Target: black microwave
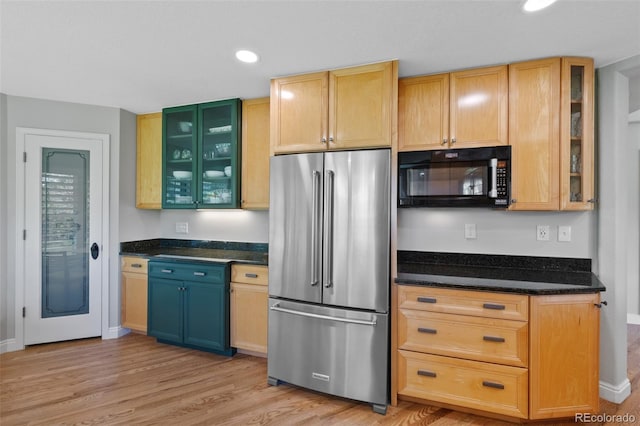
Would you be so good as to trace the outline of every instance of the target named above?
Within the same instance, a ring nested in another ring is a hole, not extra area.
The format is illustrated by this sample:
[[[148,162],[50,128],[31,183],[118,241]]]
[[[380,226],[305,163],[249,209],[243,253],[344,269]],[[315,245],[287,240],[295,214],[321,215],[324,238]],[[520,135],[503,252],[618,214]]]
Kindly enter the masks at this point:
[[[482,207],[505,208],[510,204],[511,170],[511,146],[497,146],[493,147],[403,152],[398,153],[398,207]]]

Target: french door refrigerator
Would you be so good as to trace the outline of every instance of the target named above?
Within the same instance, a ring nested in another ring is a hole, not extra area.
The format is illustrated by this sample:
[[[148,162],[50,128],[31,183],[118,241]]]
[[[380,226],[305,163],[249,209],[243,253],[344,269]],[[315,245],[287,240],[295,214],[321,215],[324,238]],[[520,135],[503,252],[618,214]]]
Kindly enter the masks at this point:
[[[272,157],[270,167],[268,380],[272,386],[284,382],[326,393],[371,403],[375,411],[384,414],[388,403],[388,387],[390,208],[390,151],[386,149],[284,155]]]

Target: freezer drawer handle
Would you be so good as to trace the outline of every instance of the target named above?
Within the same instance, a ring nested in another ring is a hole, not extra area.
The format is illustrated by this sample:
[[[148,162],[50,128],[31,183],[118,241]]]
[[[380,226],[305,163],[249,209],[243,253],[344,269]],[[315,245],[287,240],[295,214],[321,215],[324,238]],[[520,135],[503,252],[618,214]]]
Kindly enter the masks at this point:
[[[377,322],[375,318],[370,321],[350,319],[341,318],[324,315],[317,314],[282,308],[277,304],[270,307],[271,310],[286,313],[302,316],[328,320],[340,322],[357,324],[364,325],[376,326]]]
[[[434,372],[425,370],[418,370],[417,373],[418,375],[423,376],[430,377],[434,377],[434,378],[438,375]]]
[[[437,334],[437,330],[435,329],[428,328],[424,328],[420,327],[419,329],[418,327],[418,332],[423,333],[433,334]]]
[[[418,297],[417,300],[418,302],[425,303],[437,303],[437,299],[436,298],[428,297]]]
[[[494,382],[487,381],[483,381],[482,384],[483,386],[498,389],[504,389],[505,387],[503,384]]]
[[[505,310],[505,305],[499,304],[488,303],[484,303],[483,306],[483,308],[487,309],[500,310]]]

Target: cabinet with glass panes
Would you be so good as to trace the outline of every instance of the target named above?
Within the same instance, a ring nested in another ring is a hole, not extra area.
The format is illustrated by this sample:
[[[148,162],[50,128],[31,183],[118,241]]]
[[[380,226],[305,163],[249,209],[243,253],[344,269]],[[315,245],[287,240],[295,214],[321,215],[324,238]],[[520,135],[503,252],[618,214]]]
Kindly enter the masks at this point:
[[[589,58],[580,58],[564,57],[562,61],[560,143],[560,173],[561,177],[560,210],[588,210],[593,209],[594,199],[594,73],[593,60]]]
[[[237,99],[226,100],[193,105],[167,108],[163,109],[163,193],[162,208],[174,209],[239,208],[239,148],[241,117],[241,101]]]

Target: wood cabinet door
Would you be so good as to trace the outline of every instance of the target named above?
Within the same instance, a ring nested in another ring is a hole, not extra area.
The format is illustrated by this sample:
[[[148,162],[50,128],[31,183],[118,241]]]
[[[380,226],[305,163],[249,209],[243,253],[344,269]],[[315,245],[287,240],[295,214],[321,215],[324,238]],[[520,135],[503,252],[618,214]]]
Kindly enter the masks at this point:
[[[509,140],[512,147],[512,198],[516,201],[510,205],[510,210],[559,210],[559,132],[560,58],[547,59],[518,63],[509,65]]]
[[[264,210],[269,208],[269,149],[270,99],[268,97],[258,99],[244,100],[242,116],[242,149],[241,208],[246,209]]]
[[[162,112],[140,115],[137,116],[137,138],[136,161],[136,207],[143,209],[161,209],[162,169]]]
[[[597,294],[588,294],[537,296],[531,297],[530,324],[530,411],[530,419],[573,417],[575,413],[599,413],[599,332],[600,310],[596,305],[601,297]]]
[[[328,104],[328,71],[308,74],[271,79],[270,112],[270,138],[271,154],[316,151],[326,150],[326,144],[328,120],[327,114]]]
[[[397,122],[397,61],[391,61],[332,71],[329,74],[329,105],[328,109],[329,131],[329,149],[342,149],[376,147],[390,147]]]
[[[508,141],[508,75],[507,66],[496,66],[450,73],[450,148],[506,145]]]
[[[268,285],[237,283],[239,282],[231,282],[231,346],[237,348],[263,354],[267,354],[268,310]]]
[[[560,122],[560,210],[592,210],[594,206],[593,202],[594,194],[594,67],[592,58],[562,58]]]
[[[122,301],[121,314],[122,326],[140,332],[146,333],[147,329],[147,274],[126,272],[122,271]]]
[[[403,78],[398,81],[398,151],[409,151],[447,148],[449,141],[449,73],[421,77]]]

